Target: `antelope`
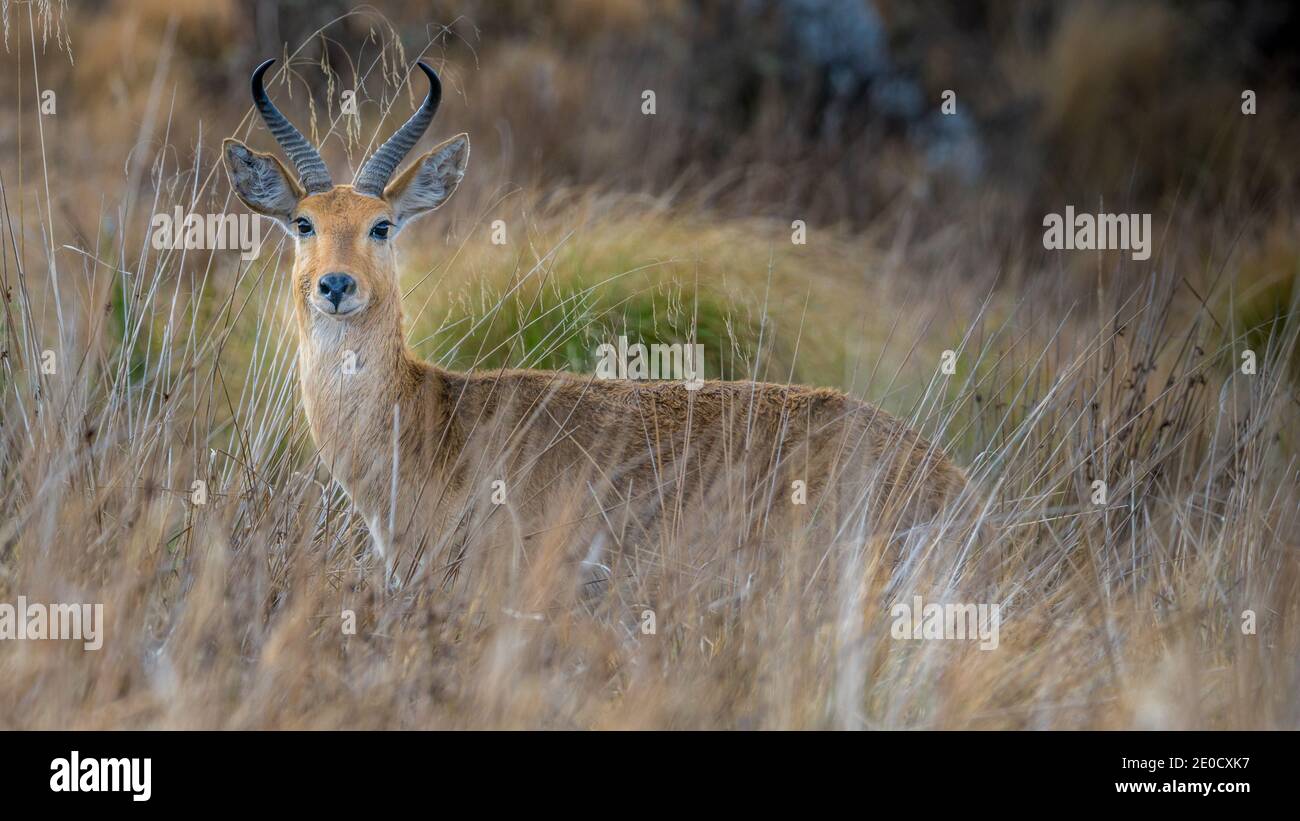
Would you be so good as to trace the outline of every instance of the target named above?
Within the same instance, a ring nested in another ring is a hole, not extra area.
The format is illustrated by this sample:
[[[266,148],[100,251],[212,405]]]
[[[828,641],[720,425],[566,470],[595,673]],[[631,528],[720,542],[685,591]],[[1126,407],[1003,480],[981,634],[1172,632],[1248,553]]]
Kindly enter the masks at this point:
[[[420,360],[406,345],[394,238],[417,218],[442,206],[456,190],[466,171],[470,137],[462,132],[434,146],[394,177],[398,166],[427,130],[441,101],[441,82],[431,67],[417,62],[430,87],[420,107],[359,169],[352,185],[335,185],[318,151],[271,102],[262,84],[270,59],[251,75],[254,106],[295,169],[232,138],[223,142],[223,158],[233,190],[249,209],[280,224],[293,239],[292,298],[298,336],[298,373],[305,416],[321,458],[367,525],[375,550],[392,572],[394,559],[439,554],[450,568],[474,510],[488,509],[486,495],[497,491],[524,537],[540,516],[592,502],[587,511],[573,511],[591,527],[621,544],[629,538],[627,521],[645,532],[688,509],[725,505],[720,489],[760,514],[749,518],[768,527],[769,512],[786,508],[793,483],[803,482],[809,507],[832,499],[870,511],[874,528],[897,528],[932,520],[965,486],[964,474],[936,447],[889,413],[834,390],[790,385],[707,380],[689,389],[681,382],[604,380],[568,372],[513,369],[460,373]]]

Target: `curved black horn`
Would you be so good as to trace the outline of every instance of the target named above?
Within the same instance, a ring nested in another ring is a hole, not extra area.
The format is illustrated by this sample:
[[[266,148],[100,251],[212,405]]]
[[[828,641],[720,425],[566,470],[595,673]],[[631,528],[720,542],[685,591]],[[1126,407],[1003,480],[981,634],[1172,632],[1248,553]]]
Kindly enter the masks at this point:
[[[381,146],[359,171],[354,186],[357,192],[371,196],[380,196],[397,166],[419,140],[430,124],[440,103],[441,95],[441,83],[436,73],[423,62],[417,62],[418,66],[428,78],[430,85],[429,91],[422,105],[401,128]]]
[[[316,148],[295,128],[270,100],[263,86],[263,75],[276,59],[269,59],[258,66],[252,76],[251,85],[254,102],[266,125],[294,165],[304,189],[310,194],[330,190],[333,186],[329,172]]]

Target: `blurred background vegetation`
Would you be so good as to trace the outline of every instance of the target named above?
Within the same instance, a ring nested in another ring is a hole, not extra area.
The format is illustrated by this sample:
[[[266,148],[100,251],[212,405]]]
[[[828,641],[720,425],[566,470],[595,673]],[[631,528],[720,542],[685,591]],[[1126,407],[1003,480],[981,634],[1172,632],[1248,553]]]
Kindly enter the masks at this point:
[[[690,328],[720,345],[710,375],[765,375],[842,385],[860,351],[846,350],[841,338],[860,335],[865,350],[878,350],[899,314],[927,290],[944,295],[938,314],[914,317],[939,350],[951,346],[990,287],[1009,298],[1034,287],[1060,307],[1088,312],[1107,289],[1134,287],[1146,271],[1177,266],[1192,310],[1211,305],[1220,326],[1268,329],[1286,315],[1300,263],[1296,226],[1300,24],[1282,0],[987,2],[959,0],[567,0],[431,0],[355,6],[342,0],[97,0],[6,2],[4,59],[12,88],[0,100],[0,164],[12,207],[60,214],[77,235],[59,240],[85,250],[102,234],[139,237],[157,194],[214,211],[233,207],[216,159],[221,138],[249,133],[249,69],[267,56],[289,57],[293,74],[277,76],[271,92],[344,180],[419,99],[407,73],[417,55],[439,68],[447,91],[433,136],[469,131],[474,151],[466,184],[435,224],[404,244],[412,291],[412,343],[451,365],[516,364],[588,368],[597,338],[630,328],[650,341],[677,339]],[[1081,210],[1154,213],[1156,256],[1143,268],[1119,254],[1043,253],[1041,218],[1069,204]],[[229,285],[228,261],[193,254],[185,264],[213,272],[207,287]],[[57,116],[34,118],[38,88],[57,91]],[[511,240],[503,250],[486,243],[489,223],[504,219]],[[677,316],[688,325],[647,321],[673,302],[695,307]],[[793,220],[808,224],[808,246],[788,242]],[[342,93],[356,90],[357,113],[343,114]],[[656,93],[653,117],[641,113],[645,90]],[[1256,114],[1242,114],[1245,90],[1255,92]],[[260,123],[253,123],[254,145],[271,147]],[[941,112],[944,92],[954,91],[955,114]],[[801,336],[824,336],[794,358]]]
[[[86,0],[69,4],[37,2],[39,52],[62,49],[72,58],[41,60],[41,84],[60,91],[60,123],[97,125],[96,142],[132,137],[153,102],[150,83],[163,57],[178,136],[196,139],[201,118],[217,140],[245,105],[249,68],[265,57],[295,50],[294,111],[301,119],[309,93],[326,116],[337,116],[339,90],[381,80],[374,63],[399,54],[387,38],[398,37],[408,60],[423,54],[447,75],[453,101],[445,115],[476,136],[479,184],[601,188],[685,197],[747,215],[788,213],[860,227],[897,209],[897,198],[948,194],[967,187],[1013,192],[1025,215],[1061,201],[1116,200],[1134,207],[1234,194],[1248,210],[1294,194],[1294,152],[1300,27],[1285,0],[1163,2],[994,2],[854,0],[571,0],[561,3],[491,0],[396,2],[360,6],[340,0]],[[5,2],[7,60],[26,50],[23,3]],[[60,161],[93,165],[95,158],[69,139]],[[0,136],[11,157],[22,121],[9,117]],[[656,91],[659,111],[650,119],[639,111],[643,89]],[[1242,90],[1257,92],[1258,115],[1239,116]],[[6,106],[22,105],[24,77],[16,72]],[[955,90],[957,114],[939,114],[940,95]],[[362,108],[360,129],[376,129],[375,109]],[[383,63],[383,71],[400,77],[409,63]]]

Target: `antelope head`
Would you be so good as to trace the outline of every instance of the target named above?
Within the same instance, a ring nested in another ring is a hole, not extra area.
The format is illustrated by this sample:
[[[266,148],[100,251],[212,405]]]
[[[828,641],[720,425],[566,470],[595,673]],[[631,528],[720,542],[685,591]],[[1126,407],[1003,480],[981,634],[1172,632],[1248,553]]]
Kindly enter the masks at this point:
[[[469,135],[462,133],[445,141],[423,155],[394,179],[394,171],[427,129],[439,105],[442,88],[437,74],[421,61],[418,66],[429,79],[429,92],[417,112],[363,164],[352,185],[335,185],[317,149],[279,112],[264,90],[263,75],[275,60],[268,60],[256,68],[251,81],[253,101],[265,123],[294,166],[296,176],[274,155],[256,151],[234,138],[223,141],[223,156],[233,190],[251,211],[276,220],[295,241],[294,276],[296,301],[306,319],[333,322],[356,322],[378,313],[400,317],[400,293],[393,239],[411,220],[442,205],[453,194],[464,174],[469,154]]]

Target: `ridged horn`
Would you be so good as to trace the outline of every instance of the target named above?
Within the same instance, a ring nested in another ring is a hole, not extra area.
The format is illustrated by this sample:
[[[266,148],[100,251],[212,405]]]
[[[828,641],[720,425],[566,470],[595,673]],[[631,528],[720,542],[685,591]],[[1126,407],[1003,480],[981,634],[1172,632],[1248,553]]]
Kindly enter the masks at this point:
[[[380,196],[396,168],[419,140],[430,124],[439,106],[441,98],[441,82],[436,73],[423,62],[417,62],[418,66],[428,78],[430,86],[428,94],[420,107],[403,126],[386,141],[359,170],[354,185],[355,191],[370,196]]]
[[[307,193],[317,193],[330,190],[333,186],[330,174],[318,151],[288,120],[269,99],[263,84],[263,75],[276,59],[269,59],[258,66],[253,73],[251,83],[253,100],[265,124],[291,161],[297,172],[301,183]]]

